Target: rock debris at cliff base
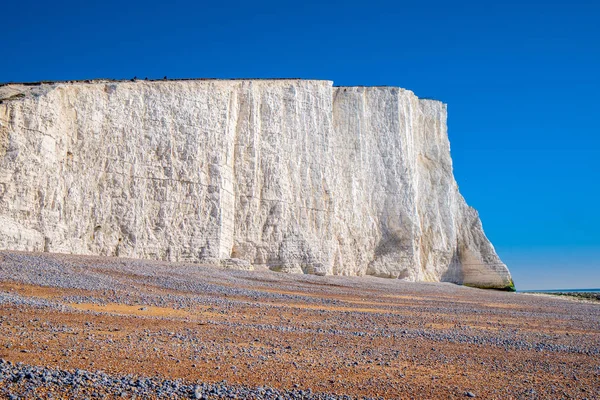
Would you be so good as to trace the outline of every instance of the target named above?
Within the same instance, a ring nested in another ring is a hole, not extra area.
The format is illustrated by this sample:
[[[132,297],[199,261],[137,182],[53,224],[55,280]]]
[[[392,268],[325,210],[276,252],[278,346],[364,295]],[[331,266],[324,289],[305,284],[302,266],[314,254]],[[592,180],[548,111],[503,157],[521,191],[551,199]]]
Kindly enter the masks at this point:
[[[412,283],[389,279],[279,274],[274,272],[225,270],[201,265],[115,258],[0,252],[0,360],[0,398],[93,398],[94,393],[113,398],[194,398],[196,393],[207,398],[266,398],[340,399],[467,398],[467,392],[484,399],[599,398],[600,308],[597,304],[550,297],[480,290],[444,283]]]
[[[411,91],[393,87],[334,87],[330,81],[287,79],[279,80],[204,80],[115,82],[111,81],[0,85],[0,248],[209,263],[249,269],[259,266],[278,271],[322,275],[369,275],[417,281],[443,281],[493,288],[512,288],[511,275],[484,234],[476,211],[467,206],[454,179],[446,123],[446,105],[438,101],[418,99]]]

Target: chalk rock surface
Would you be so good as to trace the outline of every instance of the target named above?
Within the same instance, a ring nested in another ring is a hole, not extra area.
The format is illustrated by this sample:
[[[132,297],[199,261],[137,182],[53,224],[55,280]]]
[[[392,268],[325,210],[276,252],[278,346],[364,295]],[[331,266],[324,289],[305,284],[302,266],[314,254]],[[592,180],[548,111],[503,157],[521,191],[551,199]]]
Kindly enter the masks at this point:
[[[512,286],[511,275],[484,234],[477,213],[464,202],[453,176],[446,122],[446,105],[437,101],[419,99],[410,91],[393,87],[334,87],[330,81],[286,79],[260,80],[102,81],[3,85],[0,92],[0,249],[75,253],[214,263],[230,268],[250,268],[259,265],[284,272],[345,275],[370,275],[419,281],[446,281],[482,287],[505,288]]]

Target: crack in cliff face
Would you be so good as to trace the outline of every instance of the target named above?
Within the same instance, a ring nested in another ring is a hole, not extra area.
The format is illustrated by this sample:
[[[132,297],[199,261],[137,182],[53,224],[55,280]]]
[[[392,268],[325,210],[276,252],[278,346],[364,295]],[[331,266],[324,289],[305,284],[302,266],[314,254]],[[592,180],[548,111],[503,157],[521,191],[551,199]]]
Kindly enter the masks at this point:
[[[4,157],[8,149],[9,141],[9,130],[10,118],[8,114],[9,112],[9,108],[0,104],[0,157]]]
[[[410,280],[447,281],[475,286],[503,288],[513,284],[508,271],[485,236],[477,214],[466,205],[454,180],[446,129],[446,106],[438,101],[420,100],[410,91],[391,87],[333,87],[330,81],[277,80],[98,82],[3,86],[0,92],[23,94],[0,107],[0,248],[211,262],[233,258],[222,265],[244,268],[259,264],[280,271],[317,274],[372,275]]]

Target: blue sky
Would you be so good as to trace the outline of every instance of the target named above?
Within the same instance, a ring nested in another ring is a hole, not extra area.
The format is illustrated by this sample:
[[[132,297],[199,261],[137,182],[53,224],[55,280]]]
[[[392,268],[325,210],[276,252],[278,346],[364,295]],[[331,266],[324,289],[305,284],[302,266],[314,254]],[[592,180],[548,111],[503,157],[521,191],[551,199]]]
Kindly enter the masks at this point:
[[[411,89],[419,96],[439,99],[449,104],[449,131],[456,176],[466,201],[479,210],[487,234],[511,270],[519,289],[600,287],[600,184],[600,1],[431,1],[427,2],[377,1],[258,1],[248,2],[154,1],[21,1],[7,1],[2,7],[3,60],[0,64],[0,81],[26,81],[93,78],[171,77],[296,77],[334,80],[337,85],[392,85]]]

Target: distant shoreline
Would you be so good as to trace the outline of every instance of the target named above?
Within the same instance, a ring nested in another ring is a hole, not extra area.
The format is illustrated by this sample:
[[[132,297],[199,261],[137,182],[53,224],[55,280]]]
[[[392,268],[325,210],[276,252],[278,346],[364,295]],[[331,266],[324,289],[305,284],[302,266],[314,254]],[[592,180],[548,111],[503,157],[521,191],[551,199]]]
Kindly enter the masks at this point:
[[[542,290],[544,289],[532,290],[517,290],[517,292],[528,293],[567,293],[565,292],[574,293],[593,293],[600,292],[600,288],[592,288],[588,289],[550,289]]]
[[[596,302],[600,302],[600,289],[573,289],[569,290],[534,290],[518,291],[519,293],[537,295],[559,296],[568,298],[573,299],[583,300]]]

